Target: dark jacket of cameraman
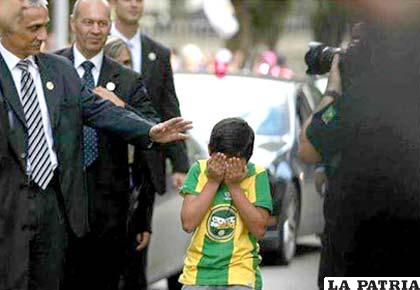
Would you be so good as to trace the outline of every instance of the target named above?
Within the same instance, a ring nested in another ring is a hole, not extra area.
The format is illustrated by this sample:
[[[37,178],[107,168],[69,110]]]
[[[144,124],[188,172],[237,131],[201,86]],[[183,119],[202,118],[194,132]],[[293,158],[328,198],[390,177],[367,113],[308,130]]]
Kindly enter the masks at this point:
[[[343,96],[314,116],[311,124],[306,131],[308,139],[324,159],[340,153],[340,162],[334,177],[329,182],[329,190],[325,200],[324,209],[326,223],[321,260],[321,278],[328,276],[371,276],[375,277],[398,276],[420,276],[420,268],[411,266],[420,261],[420,76],[420,32],[417,28],[394,31],[368,26],[358,45],[348,51],[340,64]],[[332,120],[325,122],[328,109],[334,111]]]

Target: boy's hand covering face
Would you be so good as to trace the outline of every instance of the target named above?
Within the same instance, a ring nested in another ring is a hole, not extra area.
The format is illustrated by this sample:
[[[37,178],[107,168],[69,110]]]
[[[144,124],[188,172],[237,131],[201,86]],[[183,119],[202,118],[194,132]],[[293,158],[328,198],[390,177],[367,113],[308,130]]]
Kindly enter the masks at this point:
[[[208,161],[207,170],[207,174],[208,178],[219,183],[221,183],[223,180],[225,176],[226,162],[226,156],[222,153],[215,153],[214,152]]]
[[[224,180],[227,185],[232,184],[237,184],[241,182],[247,175],[247,170],[246,161],[242,158],[243,159],[236,157],[230,157],[226,162],[226,170]]]

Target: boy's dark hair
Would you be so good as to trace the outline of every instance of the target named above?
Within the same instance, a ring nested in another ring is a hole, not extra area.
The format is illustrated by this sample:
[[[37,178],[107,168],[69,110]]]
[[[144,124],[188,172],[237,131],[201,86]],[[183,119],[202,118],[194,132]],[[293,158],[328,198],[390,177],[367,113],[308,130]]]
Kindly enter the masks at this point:
[[[220,152],[225,154],[230,157],[235,156],[245,158],[248,162],[252,155],[254,143],[254,132],[245,120],[238,118],[227,118],[218,122],[213,128],[210,138],[209,147],[210,153]]]

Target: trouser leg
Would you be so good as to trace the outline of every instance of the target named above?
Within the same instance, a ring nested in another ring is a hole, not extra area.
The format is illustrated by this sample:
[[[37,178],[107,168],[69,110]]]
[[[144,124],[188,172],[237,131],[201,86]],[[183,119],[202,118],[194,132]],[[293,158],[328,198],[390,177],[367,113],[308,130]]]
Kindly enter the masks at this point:
[[[66,268],[65,290],[78,289],[86,289],[117,290],[120,276],[122,272],[124,256],[124,236],[113,231],[111,231],[101,237],[96,236],[94,233],[90,233],[85,237],[77,239],[73,239],[71,243],[68,258],[68,264]]]
[[[28,290],[49,290],[60,289],[62,284],[65,254],[67,243],[67,232],[63,216],[58,205],[57,197],[57,193],[51,186],[44,191],[36,193],[31,208],[31,215],[33,219],[29,228],[34,233],[29,241],[29,263]]]
[[[134,240],[133,243],[130,243],[130,247],[128,253],[127,261],[124,272],[124,290],[147,290],[147,278],[146,274],[147,266],[147,258],[148,246],[140,252],[135,250],[136,244]]]

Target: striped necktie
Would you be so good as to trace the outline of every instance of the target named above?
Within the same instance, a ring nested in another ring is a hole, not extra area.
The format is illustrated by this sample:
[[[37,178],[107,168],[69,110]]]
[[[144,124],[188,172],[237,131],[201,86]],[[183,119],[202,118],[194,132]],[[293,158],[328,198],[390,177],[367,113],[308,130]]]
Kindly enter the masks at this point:
[[[83,126],[84,138],[84,167],[87,168],[97,159],[98,155],[98,136],[96,130],[87,126]],[[82,78],[84,81],[87,88],[91,89],[91,90],[95,88],[95,84],[92,72],[94,65],[91,61],[84,61],[81,65],[84,70],[84,74]]]
[[[21,60],[17,66],[22,72],[21,79],[21,92],[22,104],[28,131],[28,159],[30,163],[30,169],[29,176],[41,189],[45,190],[54,175],[54,170],[48,146],[46,132],[43,124],[41,111],[34,81],[28,70],[30,64],[29,60]]]

